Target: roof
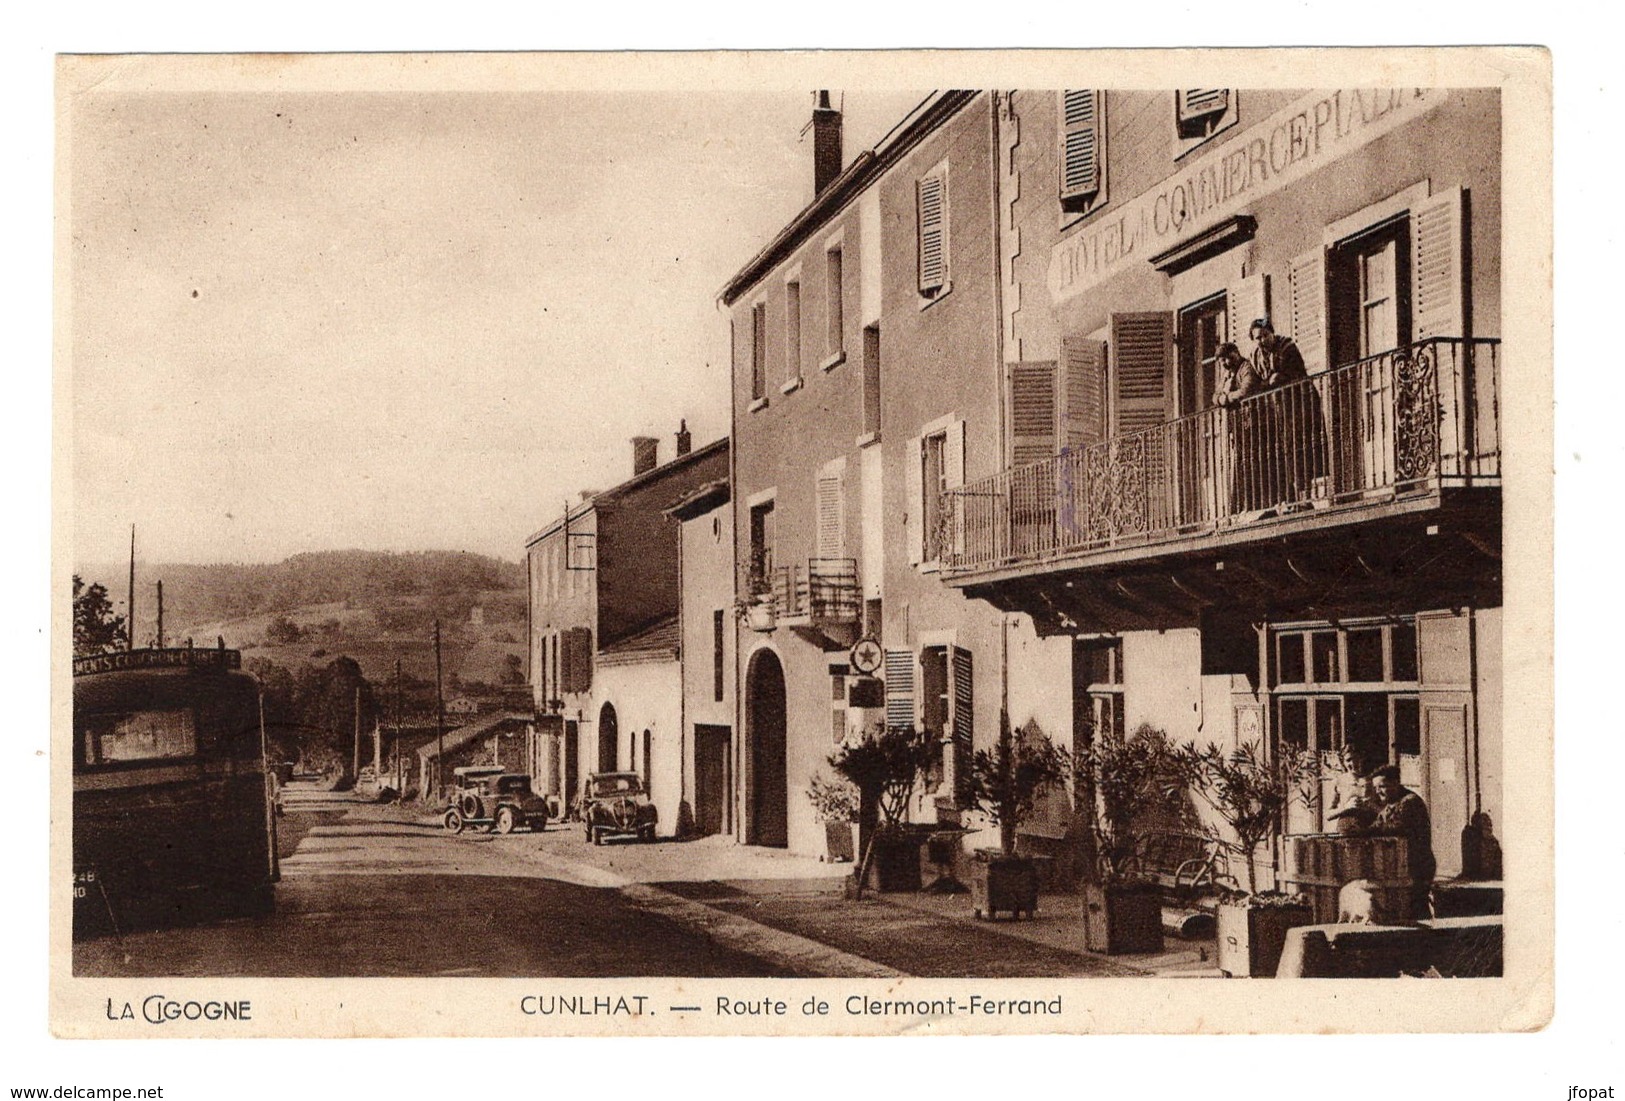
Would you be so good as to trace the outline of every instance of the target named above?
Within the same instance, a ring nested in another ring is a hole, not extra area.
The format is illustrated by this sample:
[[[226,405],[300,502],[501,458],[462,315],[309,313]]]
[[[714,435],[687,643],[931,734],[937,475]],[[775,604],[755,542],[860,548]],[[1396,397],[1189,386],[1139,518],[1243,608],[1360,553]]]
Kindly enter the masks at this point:
[[[954,90],[933,92],[871,150],[864,151],[796,216],[718,292],[718,298],[725,305],[730,305],[817,232],[907,152],[976,97],[977,91]]]
[[[614,642],[598,651],[598,666],[628,665],[654,661],[676,661],[680,656],[680,635],[678,618],[674,616],[660,620],[632,635]]]
[[[726,450],[730,440],[725,436],[624,481],[610,489],[599,492],[587,500],[568,509],[566,514],[525,539],[527,548],[556,532],[568,521],[573,521],[592,509],[615,504],[617,500],[664,477],[682,470],[701,460]]]
[[[730,483],[726,477],[707,482],[680,498],[664,511],[667,515],[675,517],[680,520],[690,520],[703,515],[728,502],[730,498]]]
[[[506,712],[496,714],[476,722],[447,731],[444,737],[444,748],[449,753],[481,738],[497,732],[498,728],[509,723],[522,723],[532,721],[533,716],[517,712]],[[433,760],[438,754],[438,738],[432,738],[416,750],[422,761]]]

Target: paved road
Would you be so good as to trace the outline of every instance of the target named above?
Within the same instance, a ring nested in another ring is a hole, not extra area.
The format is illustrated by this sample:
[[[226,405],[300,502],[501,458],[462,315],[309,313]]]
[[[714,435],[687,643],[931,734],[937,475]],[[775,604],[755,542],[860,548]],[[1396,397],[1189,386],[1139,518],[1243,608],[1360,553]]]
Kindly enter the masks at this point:
[[[192,928],[147,931],[80,942],[75,949],[75,974],[102,976],[616,976],[679,975],[702,977],[794,975],[798,969],[751,954],[641,903],[612,876],[542,855],[542,838],[532,834],[449,836],[408,807],[376,806],[298,785],[285,791],[287,812],[281,820],[283,861],[275,914],[267,918],[227,920]]]

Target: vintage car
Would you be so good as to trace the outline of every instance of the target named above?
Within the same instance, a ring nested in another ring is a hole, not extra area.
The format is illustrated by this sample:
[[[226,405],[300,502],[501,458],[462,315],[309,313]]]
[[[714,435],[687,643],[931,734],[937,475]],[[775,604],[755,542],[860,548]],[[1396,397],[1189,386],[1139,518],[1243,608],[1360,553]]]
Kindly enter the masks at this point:
[[[539,831],[545,828],[549,807],[546,798],[532,793],[530,775],[510,772],[498,766],[464,766],[454,770],[455,781],[441,822],[449,832],[458,833],[470,826],[482,826],[492,831],[505,834],[526,826]]]
[[[640,776],[634,772],[609,772],[589,775],[584,786],[581,809],[586,839],[593,844],[602,844],[606,837],[635,837],[641,841],[652,842],[655,838],[658,815]]]

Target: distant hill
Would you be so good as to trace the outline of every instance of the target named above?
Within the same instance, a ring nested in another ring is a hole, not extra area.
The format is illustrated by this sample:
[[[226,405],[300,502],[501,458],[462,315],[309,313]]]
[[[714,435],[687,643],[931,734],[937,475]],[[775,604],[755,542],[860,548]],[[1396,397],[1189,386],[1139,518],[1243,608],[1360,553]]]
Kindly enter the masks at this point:
[[[392,678],[397,658],[408,678],[432,681],[434,673],[432,638],[434,621],[441,621],[443,660],[449,696],[463,686],[513,684],[516,658],[523,660],[526,599],[524,565],[473,553],[440,551],[397,553],[352,550],[303,553],[271,564],[137,564],[137,644],[148,644],[156,630],[156,581],[163,581],[166,643],[176,645],[191,637],[200,645],[213,645],[217,636],[244,652],[245,660],[263,659],[290,668],[325,663],[342,654],[357,659],[368,679],[378,685]],[[122,610],[127,587],[127,566],[92,566],[78,571],[87,582],[101,581]]]

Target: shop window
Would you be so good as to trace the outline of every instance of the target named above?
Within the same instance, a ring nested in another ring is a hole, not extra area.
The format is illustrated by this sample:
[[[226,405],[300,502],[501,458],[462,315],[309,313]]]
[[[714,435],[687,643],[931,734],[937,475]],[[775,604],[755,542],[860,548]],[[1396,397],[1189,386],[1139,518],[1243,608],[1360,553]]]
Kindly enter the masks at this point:
[[[1383,632],[1380,627],[1349,629],[1346,642],[1347,654],[1348,680],[1354,682],[1373,682],[1384,680]]]
[[[1405,620],[1393,625],[1389,633],[1392,658],[1392,679],[1397,681],[1415,682],[1418,677],[1416,628],[1413,620]]]

